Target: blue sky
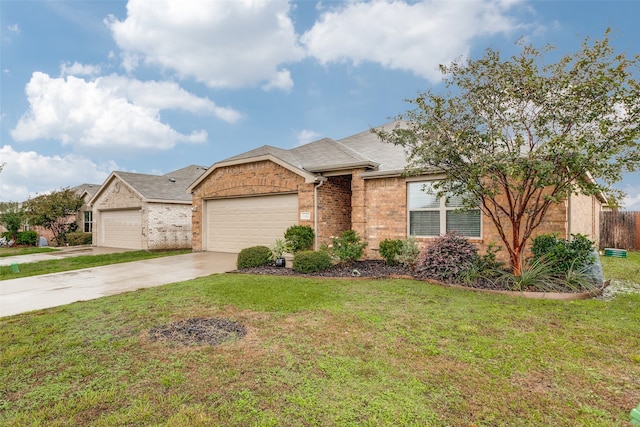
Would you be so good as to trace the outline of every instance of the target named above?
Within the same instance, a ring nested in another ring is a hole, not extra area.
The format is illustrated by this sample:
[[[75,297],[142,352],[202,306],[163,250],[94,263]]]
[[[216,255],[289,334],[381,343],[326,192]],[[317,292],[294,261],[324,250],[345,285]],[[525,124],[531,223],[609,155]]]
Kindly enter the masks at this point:
[[[522,38],[539,46],[551,42],[561,54],[578,50],[585,37],[602,38],[607,27],[613,28],[612,43],[618,51],[636,55],[640,45],[640,1],[524,1],[514,0],[458,1],[324,1],[174,0],[46,1],[0,0],[0,163],[6,163],[0,175],[0,201],[20,201],[36,194],[83,183],[102,183],[112,170],[161,174],[193,164],[205,166],[263,145],[289,148],[324,137],[342,138],[385,123],[410,107],[404,99],[415,98],[420,91],[442,87],[438,65],[464,56],[479,57],[488,46],[513,55],[517,50],[515,42]],[[616,186],[627,192],[626,208],[640,210],[640,173],[633,173]]]

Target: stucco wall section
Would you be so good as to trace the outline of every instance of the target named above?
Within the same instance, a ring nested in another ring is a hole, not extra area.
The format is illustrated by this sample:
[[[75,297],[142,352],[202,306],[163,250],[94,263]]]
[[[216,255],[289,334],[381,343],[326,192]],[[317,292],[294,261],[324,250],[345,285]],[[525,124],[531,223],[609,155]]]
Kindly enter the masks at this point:
[[[583,234],[590,240],[596,243],[596,247],[599,242],[599,221],[601,208],[601,204],[597,201],[596,197],[581,195],[571,195],[569,203],[569,234]]]
[[[192,246],[194,251],[202,251],[202,223],[203,201],[218,198],[298,192],[299,212],[311,212],[311,220],[299,221],[299,224],[313,226],[313,216],[314,184],[307,184],[303,177],[273,162],[266,160],[262,161],[216,168],[193,190],[192,237]]]
[[[192,215],[191,205],[172,204],[164,203],[147,203],[148,230],[147,233],[148,249],[152,250],[169,249],[184,249],[191,248],[192,230],[191,219]]]

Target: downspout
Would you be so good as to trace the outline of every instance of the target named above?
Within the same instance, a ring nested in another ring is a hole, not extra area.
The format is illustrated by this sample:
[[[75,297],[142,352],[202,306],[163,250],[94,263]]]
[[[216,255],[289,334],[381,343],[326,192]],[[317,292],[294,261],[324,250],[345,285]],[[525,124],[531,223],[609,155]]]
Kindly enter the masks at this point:
[[[315,179],[320,180],[314,187],[314,232],[315,236],[314,243],[314,250],[317,251],[318,249],[318,217],[317,215],[318,211],[317,196],[317,192],[318,188],[322,186],[327,178],[319,177]]]
[[[567,240],[571,239],[572,225],[572,195],[570,194],[567,201],[567,211],[568,209],[567,218],[568,223],[567,230],[567,234],[566,238]]]

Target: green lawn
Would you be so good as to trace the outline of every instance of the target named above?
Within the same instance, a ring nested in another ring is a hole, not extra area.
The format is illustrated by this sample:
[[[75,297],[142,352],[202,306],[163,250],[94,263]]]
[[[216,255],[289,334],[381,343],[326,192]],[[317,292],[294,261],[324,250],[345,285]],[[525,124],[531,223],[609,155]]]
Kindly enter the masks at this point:
[[[377,426],[381,425],[486,426],[628,426],[630,410],[640,404],[640,294],[621,294],[611,300],[587,300],[568,302],[532,300],[448,288],[411,280],[345,280],[224,274],[0,319],[0,426],[111,426],[134,425],[188,426],[226,425],[235,426]],[[219,317],[241,322],[248,330],[246,338],[216,346],[183,346],[168,342],[148,340],[148,329],[193,317]],[[607,278],[622,274],[639,265],[637,257],[604,262]],[[630,278],[640,283],[638,273]]]
[[[99,266],[161,257],[188,253],[192,250],[152,251],[139,250],[141,251],[134,251],[97,255],[88,255],[69,257],[29,263],[19,263],[18,268],[19,272],[15,272],[11,266],[0,266],[0,281],[11,279],[74,270]]]

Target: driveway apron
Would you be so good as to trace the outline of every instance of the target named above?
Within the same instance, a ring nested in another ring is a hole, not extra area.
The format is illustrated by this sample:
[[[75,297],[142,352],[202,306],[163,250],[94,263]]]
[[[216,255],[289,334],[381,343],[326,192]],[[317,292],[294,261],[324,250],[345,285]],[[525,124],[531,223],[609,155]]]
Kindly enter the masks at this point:
[[[0,317],[68,304],[73,302],[93,299],[105,296],[192,279],[233,270],[238,254],[211,252],[200,252],[125,263],[9,280],[0,281]]]

